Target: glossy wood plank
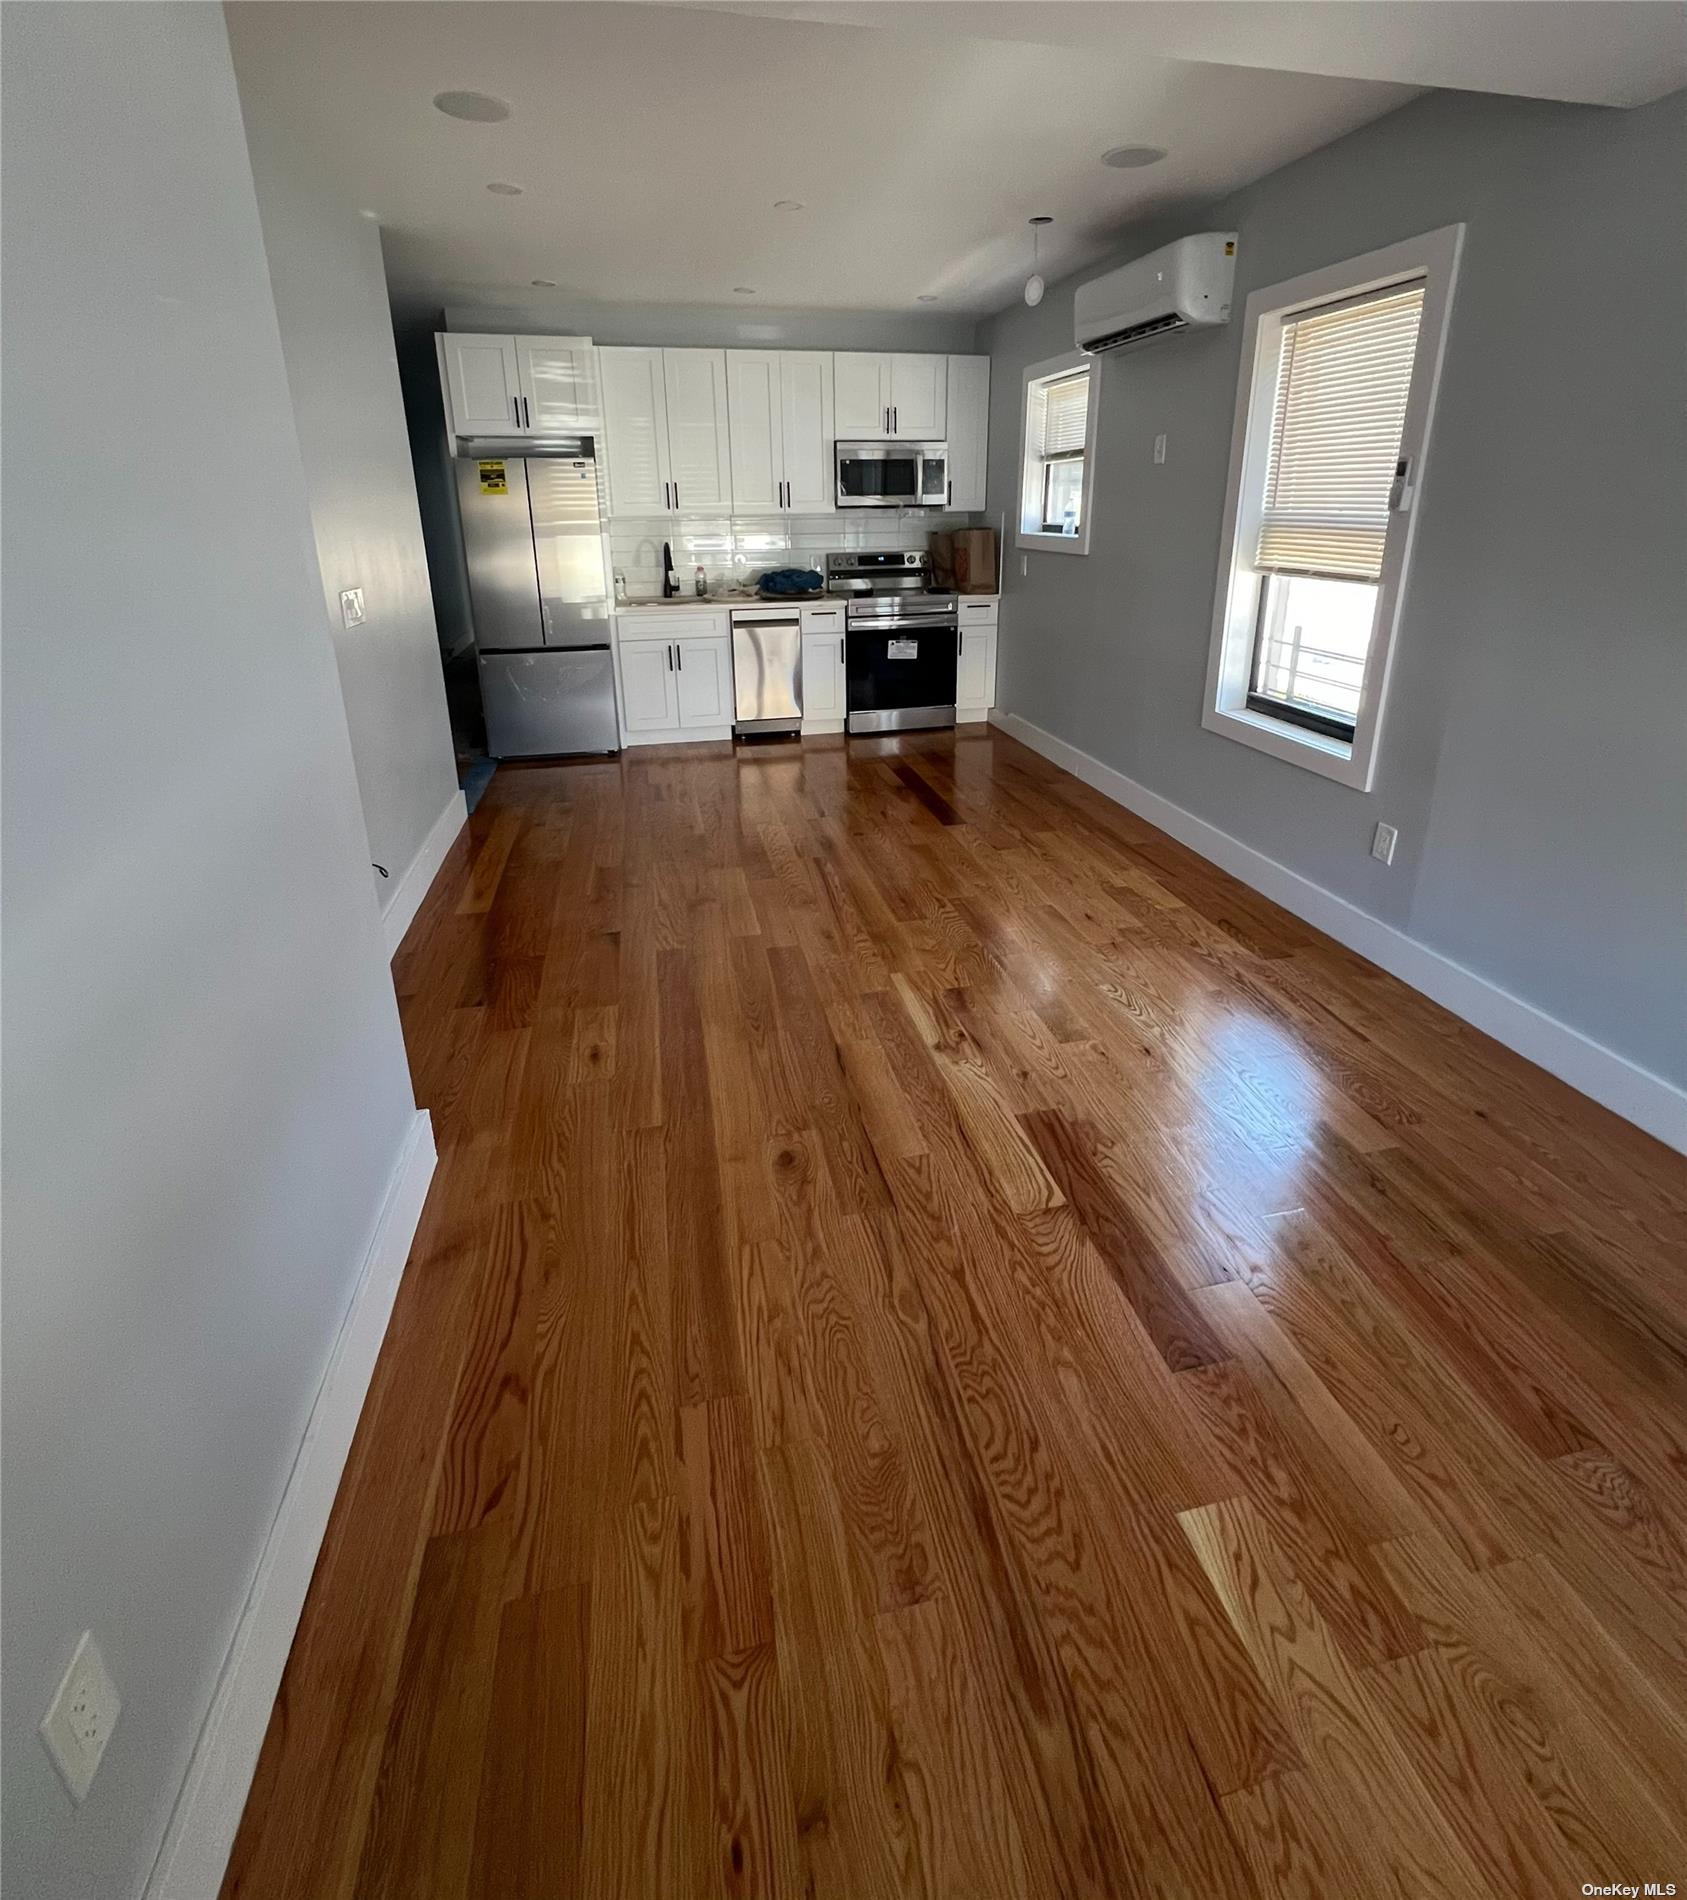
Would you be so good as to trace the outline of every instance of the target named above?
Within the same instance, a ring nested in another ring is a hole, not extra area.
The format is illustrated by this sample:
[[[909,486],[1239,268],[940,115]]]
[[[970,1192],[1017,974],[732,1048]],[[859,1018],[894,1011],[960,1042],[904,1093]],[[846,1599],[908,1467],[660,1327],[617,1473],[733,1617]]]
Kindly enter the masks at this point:
[[[987,1900],[1553,1898],[1591,1881],[1687,1875],[1687,1172],[1680,1161],[1000,734],[981,730],[781,747],[694,746],[497,774],[393,963],[419,1101],[433,1110],[441,1162],[319,1563],[224,1888],[245,1900],[654,1900]]]

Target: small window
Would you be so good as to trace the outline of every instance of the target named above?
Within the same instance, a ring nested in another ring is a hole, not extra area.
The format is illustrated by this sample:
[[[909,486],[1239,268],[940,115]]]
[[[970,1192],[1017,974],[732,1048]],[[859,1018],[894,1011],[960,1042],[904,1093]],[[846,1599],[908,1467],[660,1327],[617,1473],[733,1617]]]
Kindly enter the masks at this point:
[[[1420,482],[1460,226],[1250,296],[1205,725],[1228,736],[1363,789],[1370,782],[1394,626],[1402,597],[1415,494]]]
[[[1088,550],[1087,477],[1091,461],[1098,379],[1092,360],[1077,356],[1035,366],[1026,373],[1019,544],[1082,553]]]

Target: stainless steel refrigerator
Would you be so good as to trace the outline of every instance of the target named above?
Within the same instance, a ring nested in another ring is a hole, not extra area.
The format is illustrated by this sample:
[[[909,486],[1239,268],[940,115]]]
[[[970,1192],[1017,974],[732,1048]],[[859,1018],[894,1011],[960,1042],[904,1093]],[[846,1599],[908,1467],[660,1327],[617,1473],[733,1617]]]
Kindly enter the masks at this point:
[[[610,633],[612,609],[606,579],[597,463],[591,438],[579,438],[544,456],[458,458],[458,491],[489,753],[500,758],[612,752],[620,748]]]

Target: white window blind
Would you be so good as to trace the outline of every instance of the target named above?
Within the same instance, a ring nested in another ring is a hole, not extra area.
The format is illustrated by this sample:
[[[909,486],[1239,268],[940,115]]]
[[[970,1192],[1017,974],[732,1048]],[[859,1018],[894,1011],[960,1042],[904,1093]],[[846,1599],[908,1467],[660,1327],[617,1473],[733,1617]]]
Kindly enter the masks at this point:
[[[1089,373],[1088,368],[1045,385],[1041,455],[1045,458],[1081,452],[1085,446],[1086,425],[1089,393]]]
[[[1420,282],[1297,315],[1284,321],[1256,566],[1261,570],[1375,581],[1380,578],[1389,514],[1389,494],[1399,452],[1425,290]]]

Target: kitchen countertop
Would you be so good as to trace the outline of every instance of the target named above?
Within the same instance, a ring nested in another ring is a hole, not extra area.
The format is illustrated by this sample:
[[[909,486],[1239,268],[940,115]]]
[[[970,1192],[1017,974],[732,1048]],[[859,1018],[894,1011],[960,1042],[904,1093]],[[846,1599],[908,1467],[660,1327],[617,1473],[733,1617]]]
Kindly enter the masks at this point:
[[[830,594],[787,600],[765,597],[752,593],[721,593],[706,596],[684,595],[667,599],[660,597],[637,598],[615,604],[613,610],[617,614],[644,611],[713,611],[747,607],[770,608],[834,605],[844,605],[849,596]],[[957,596],[960,602],[999,599],[999,594],[992,592],[986,594],[968,593]]]
[[[754,593],[717,593],[702,597],[686,595],[665,599],[661,597],[639,598],[616,604],[615,612],[629,612],[649,610],[717,610],[736,607],[750,607],[815,606],[838,600],[836,596],[818,596],[788,601],[767,598]]]

